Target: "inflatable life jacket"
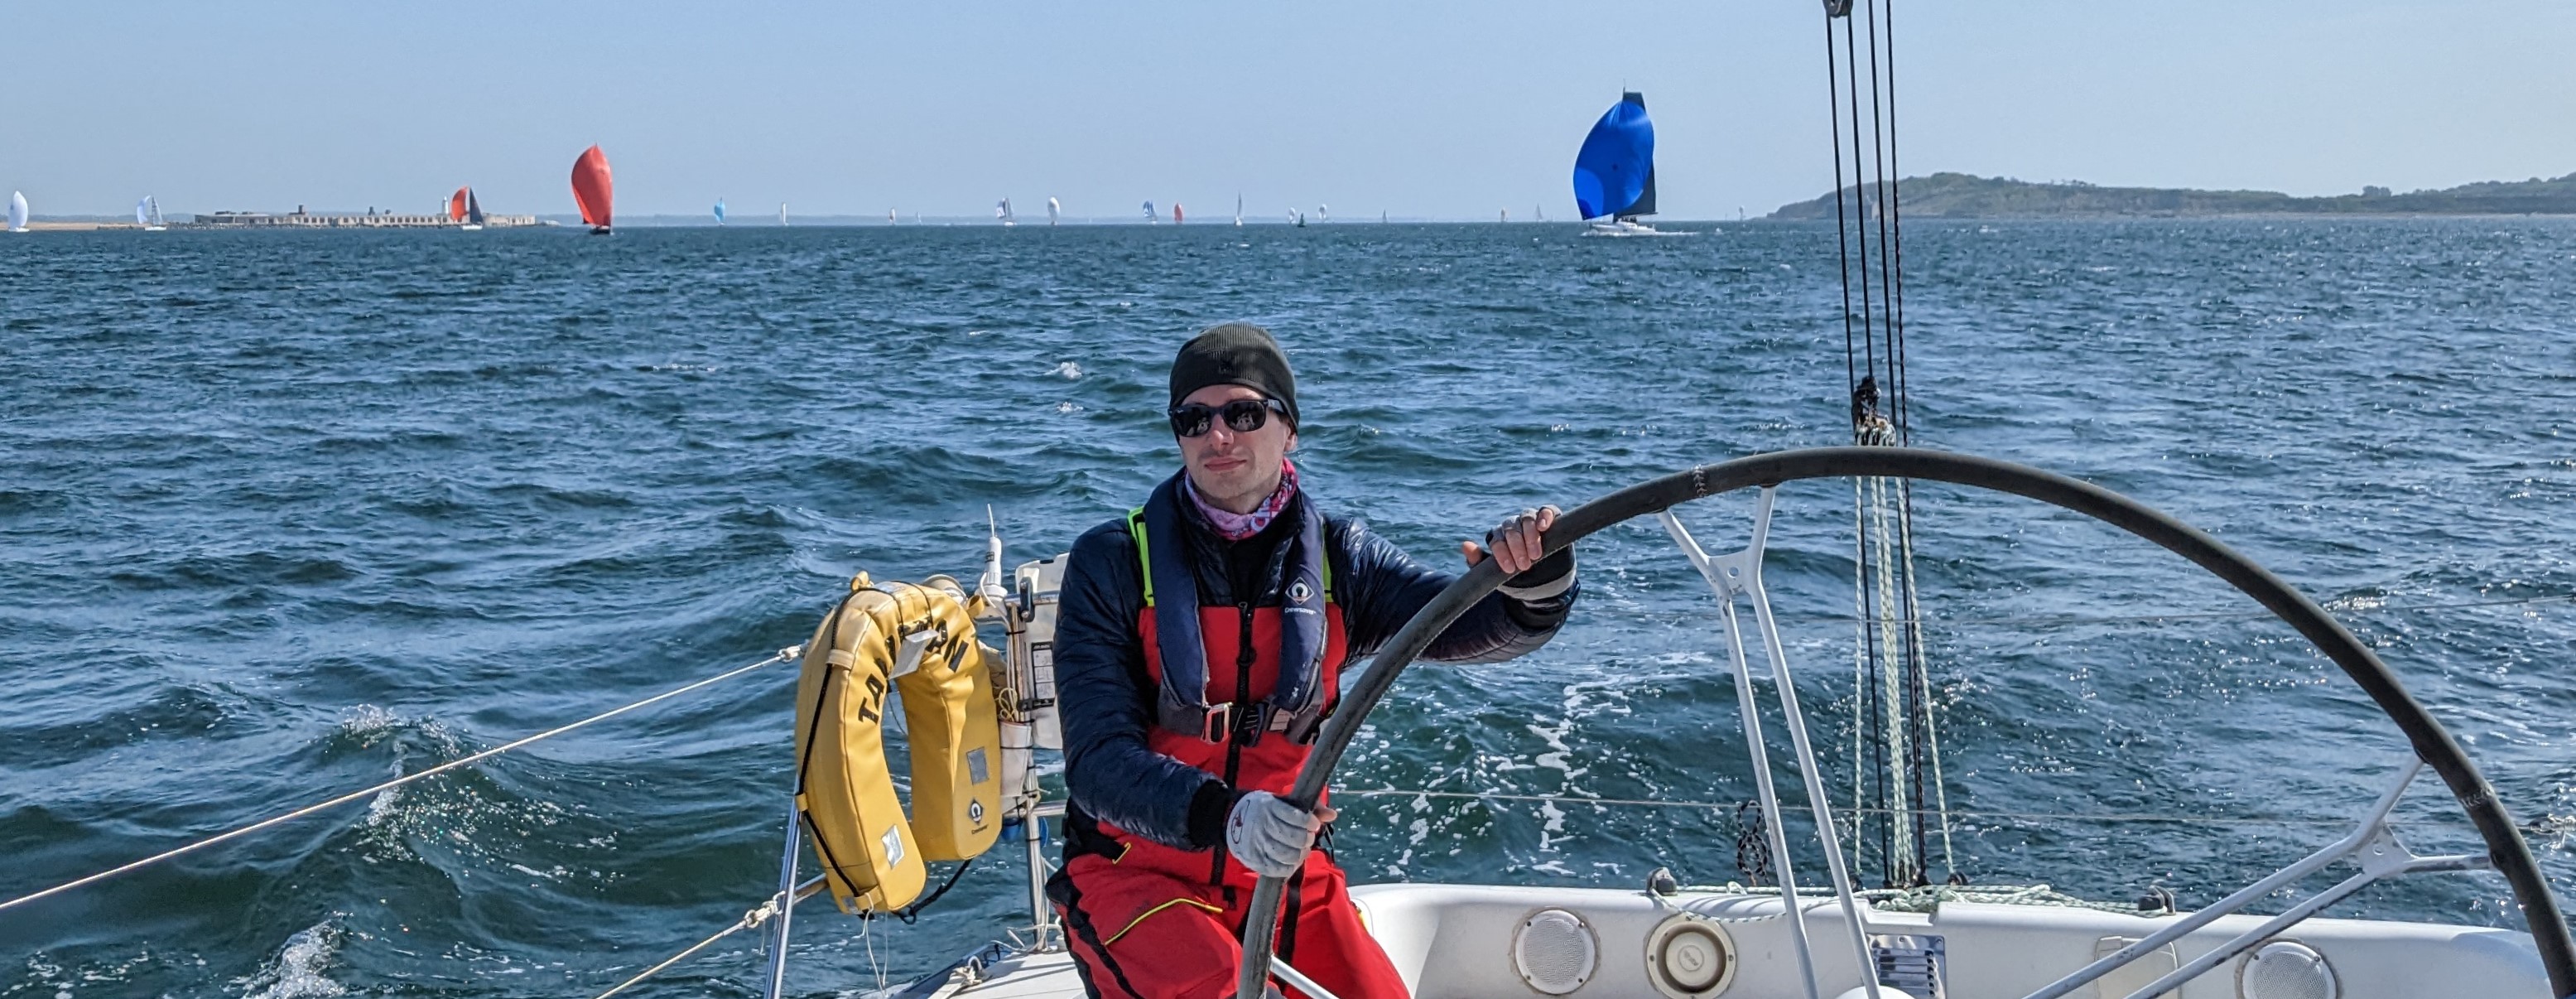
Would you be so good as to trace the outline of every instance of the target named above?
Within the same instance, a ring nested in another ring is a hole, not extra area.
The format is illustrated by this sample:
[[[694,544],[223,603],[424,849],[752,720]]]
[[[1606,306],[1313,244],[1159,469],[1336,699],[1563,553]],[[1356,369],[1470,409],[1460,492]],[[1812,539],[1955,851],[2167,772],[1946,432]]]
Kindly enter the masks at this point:
[[[980,643],[963,593],[953,579],[933,577],[924,584],[875,584],[863,573],[852,582],[852,592],[826,617],[807,646],[796,694],[797,808],[815,844],[834,902],[846,913],[898,910],[919,895],[926,879],[925,862],[966,860],[989,850],[1000,834],[1003,799],[1000,733],[992,677],[1001,654]],[[909,745],[913,813],[908,822],[893,786],[881,736],[888,690],[900,691]]]
[[[1162,728],[1212,743],[1223,742],[1237,725],[1231,699],[1210,697],[1209,653],[1196,582],[1180,519],[1179,476],[1154,489],[1145,505],[1129,512],[1128,523],[1143,571],[1144,633],[1151,644],[1158,687],[1156,721]],[[1294,506],[1298,516],[1291,548],[1290,573],[1277,612],[1277,677],[1271,691],[1258,706],[1258,717],[1240,720],[1248,742],[1258,742],[1264,732],[1281,731],[1295,744],[1309,743],[1319,732],[1329,691],[1324,672],[1332,601],[1323,517],[1301,498]]]

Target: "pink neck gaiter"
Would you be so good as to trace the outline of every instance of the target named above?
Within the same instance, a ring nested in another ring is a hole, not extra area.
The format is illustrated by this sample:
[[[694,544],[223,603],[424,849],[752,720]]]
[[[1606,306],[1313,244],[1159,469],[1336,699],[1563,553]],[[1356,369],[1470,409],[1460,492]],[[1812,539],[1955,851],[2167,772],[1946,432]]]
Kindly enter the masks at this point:
[[[1277,489],[1251,512],[1239,514],[1219,508],[1209,503],[1198,494],[1185,473],[1182,477],[1182,490],[1198,511],[1221,537],[1229,541],[1242,541],[1257,534],[1271,524],[1298,488],[1298,475],[1293,463],[1283,458],[1281,482]]]

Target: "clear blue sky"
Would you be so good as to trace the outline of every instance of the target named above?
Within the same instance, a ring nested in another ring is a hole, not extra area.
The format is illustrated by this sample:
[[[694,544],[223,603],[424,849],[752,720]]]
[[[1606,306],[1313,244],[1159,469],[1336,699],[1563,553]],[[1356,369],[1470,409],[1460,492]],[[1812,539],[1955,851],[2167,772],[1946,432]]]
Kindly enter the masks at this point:
[[[245,3],[15,3],[0,30],[0,188],[25,189],[40,214],[119,213],[148,191],[171,210],[430,207],[458,184],[473,183],[490,211],[569,213],[566,171],[583,146],[603,143],[616,166],[621,214],[700,213],[719,195],[747,217],[790,203],[798,214],[983,214],[1004,194],[1032,213],[1052,194],[1074,214],[1129,215],[1147,198],[1215,219],[1242,193],[1256,216],[1329,202],[1337,215],[1491,218],[1498,208],[1571,217],[1568,170],[1583,131],[1627,87],[1645,92],[1658,126],[1661,199],[1668,216],[1727,217],[1817,195],[1829,186],[1820,15],[1816,0],[1585,3],[1469,2],[757,3]],[[2576,172],[2576,4],[2457,0],[2174,0],[2162,3],[1897,1],[1905,172],[1945,170],[2103,183],[2347,192],[2371,183],[2403,189]]]

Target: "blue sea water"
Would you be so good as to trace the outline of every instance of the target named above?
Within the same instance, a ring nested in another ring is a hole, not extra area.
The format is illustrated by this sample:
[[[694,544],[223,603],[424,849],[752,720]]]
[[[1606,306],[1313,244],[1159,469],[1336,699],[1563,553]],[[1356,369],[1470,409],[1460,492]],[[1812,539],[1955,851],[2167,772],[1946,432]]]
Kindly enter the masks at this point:
[[[1511,509],[1579,501],[1691,464],[1845,439],[1845,365],[1832,227],[1744,223],[1673,240],[1585,240],[1565,225],[637,230],[598,240],[568,232],[43,234],[0,244],[0,677],[0,897],[11,897],[678,686],[802,640],[852,572],[899,578],[976,570],[989,505],[1016,559],[1044,556],[1137,500],[1176,460],[1158,416],[1168,355],[1195,328],[1240,318],[1276,329],[1299,367],[1306,479],[1323,501],[1434,561]],[[2365,637],[2482,762],[2562,893],[2576,886],[2576,602],[2576,223],[2557,219],[1926,223],[1908,226],[1910,396],[1917,443],[2013,459],[2111,486],[2214,532],[2326,603]],[[770,890],[788,783],[792,671],[780,666],[478,766],[0,916],[0,995],[588,996],[732,921]],[[2333,838],[2395,771],[2403,741],[2334,667],[2198,570],[2102,527],[2017,500],[1925,485],[1914,503],[1956,866],[1979,883],[2036,883],[2123,901],[2158,883],[2203,904]],[[1356,879],[1634,886],[1656,865],[1703,884],[1737,879],[1735,805],[1753,794],[1709,594],[1650,523],[1586,541],[1584,603],[1562,636],[1520,662],[1409,672],[1344,765],[1337,851]],[[1850,485],[1784,488],[1769,568],[1792,660],[1838,787],[1848,785],[1853,701]],[[910,978],[998,935],[1026,906],[1020,860],[998,853],[916,926],[803,910],[790,964],[796,994],[837,994]],[[2517,926],[2501,880],[2471,875],[2380,887],[2342,912]],[[757,943],[739,935],[639,995],[757,995]],[[2399,814],[2419,851],[2471,848],[2455,806],[2425,788]],[[1685,511],[1710,548],[1741,543],[1750,501],[1730,495]]]

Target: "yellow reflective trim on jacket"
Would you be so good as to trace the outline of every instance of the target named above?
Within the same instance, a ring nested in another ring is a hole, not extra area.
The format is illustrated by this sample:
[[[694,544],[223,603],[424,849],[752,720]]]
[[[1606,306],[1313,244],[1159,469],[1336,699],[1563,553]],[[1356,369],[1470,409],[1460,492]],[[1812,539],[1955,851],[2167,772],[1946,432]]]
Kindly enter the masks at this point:
[[[1214,915],[1223,915],[1223,910],[1218,907],[1192,898],[1182,897],[1172,899],[1154,906],[1131,920],[1117,932],[1107,937],[1103,942],[1103,946],[1114,943],[1148,918],[1175,905],[1188,905],[1196,907]]]

